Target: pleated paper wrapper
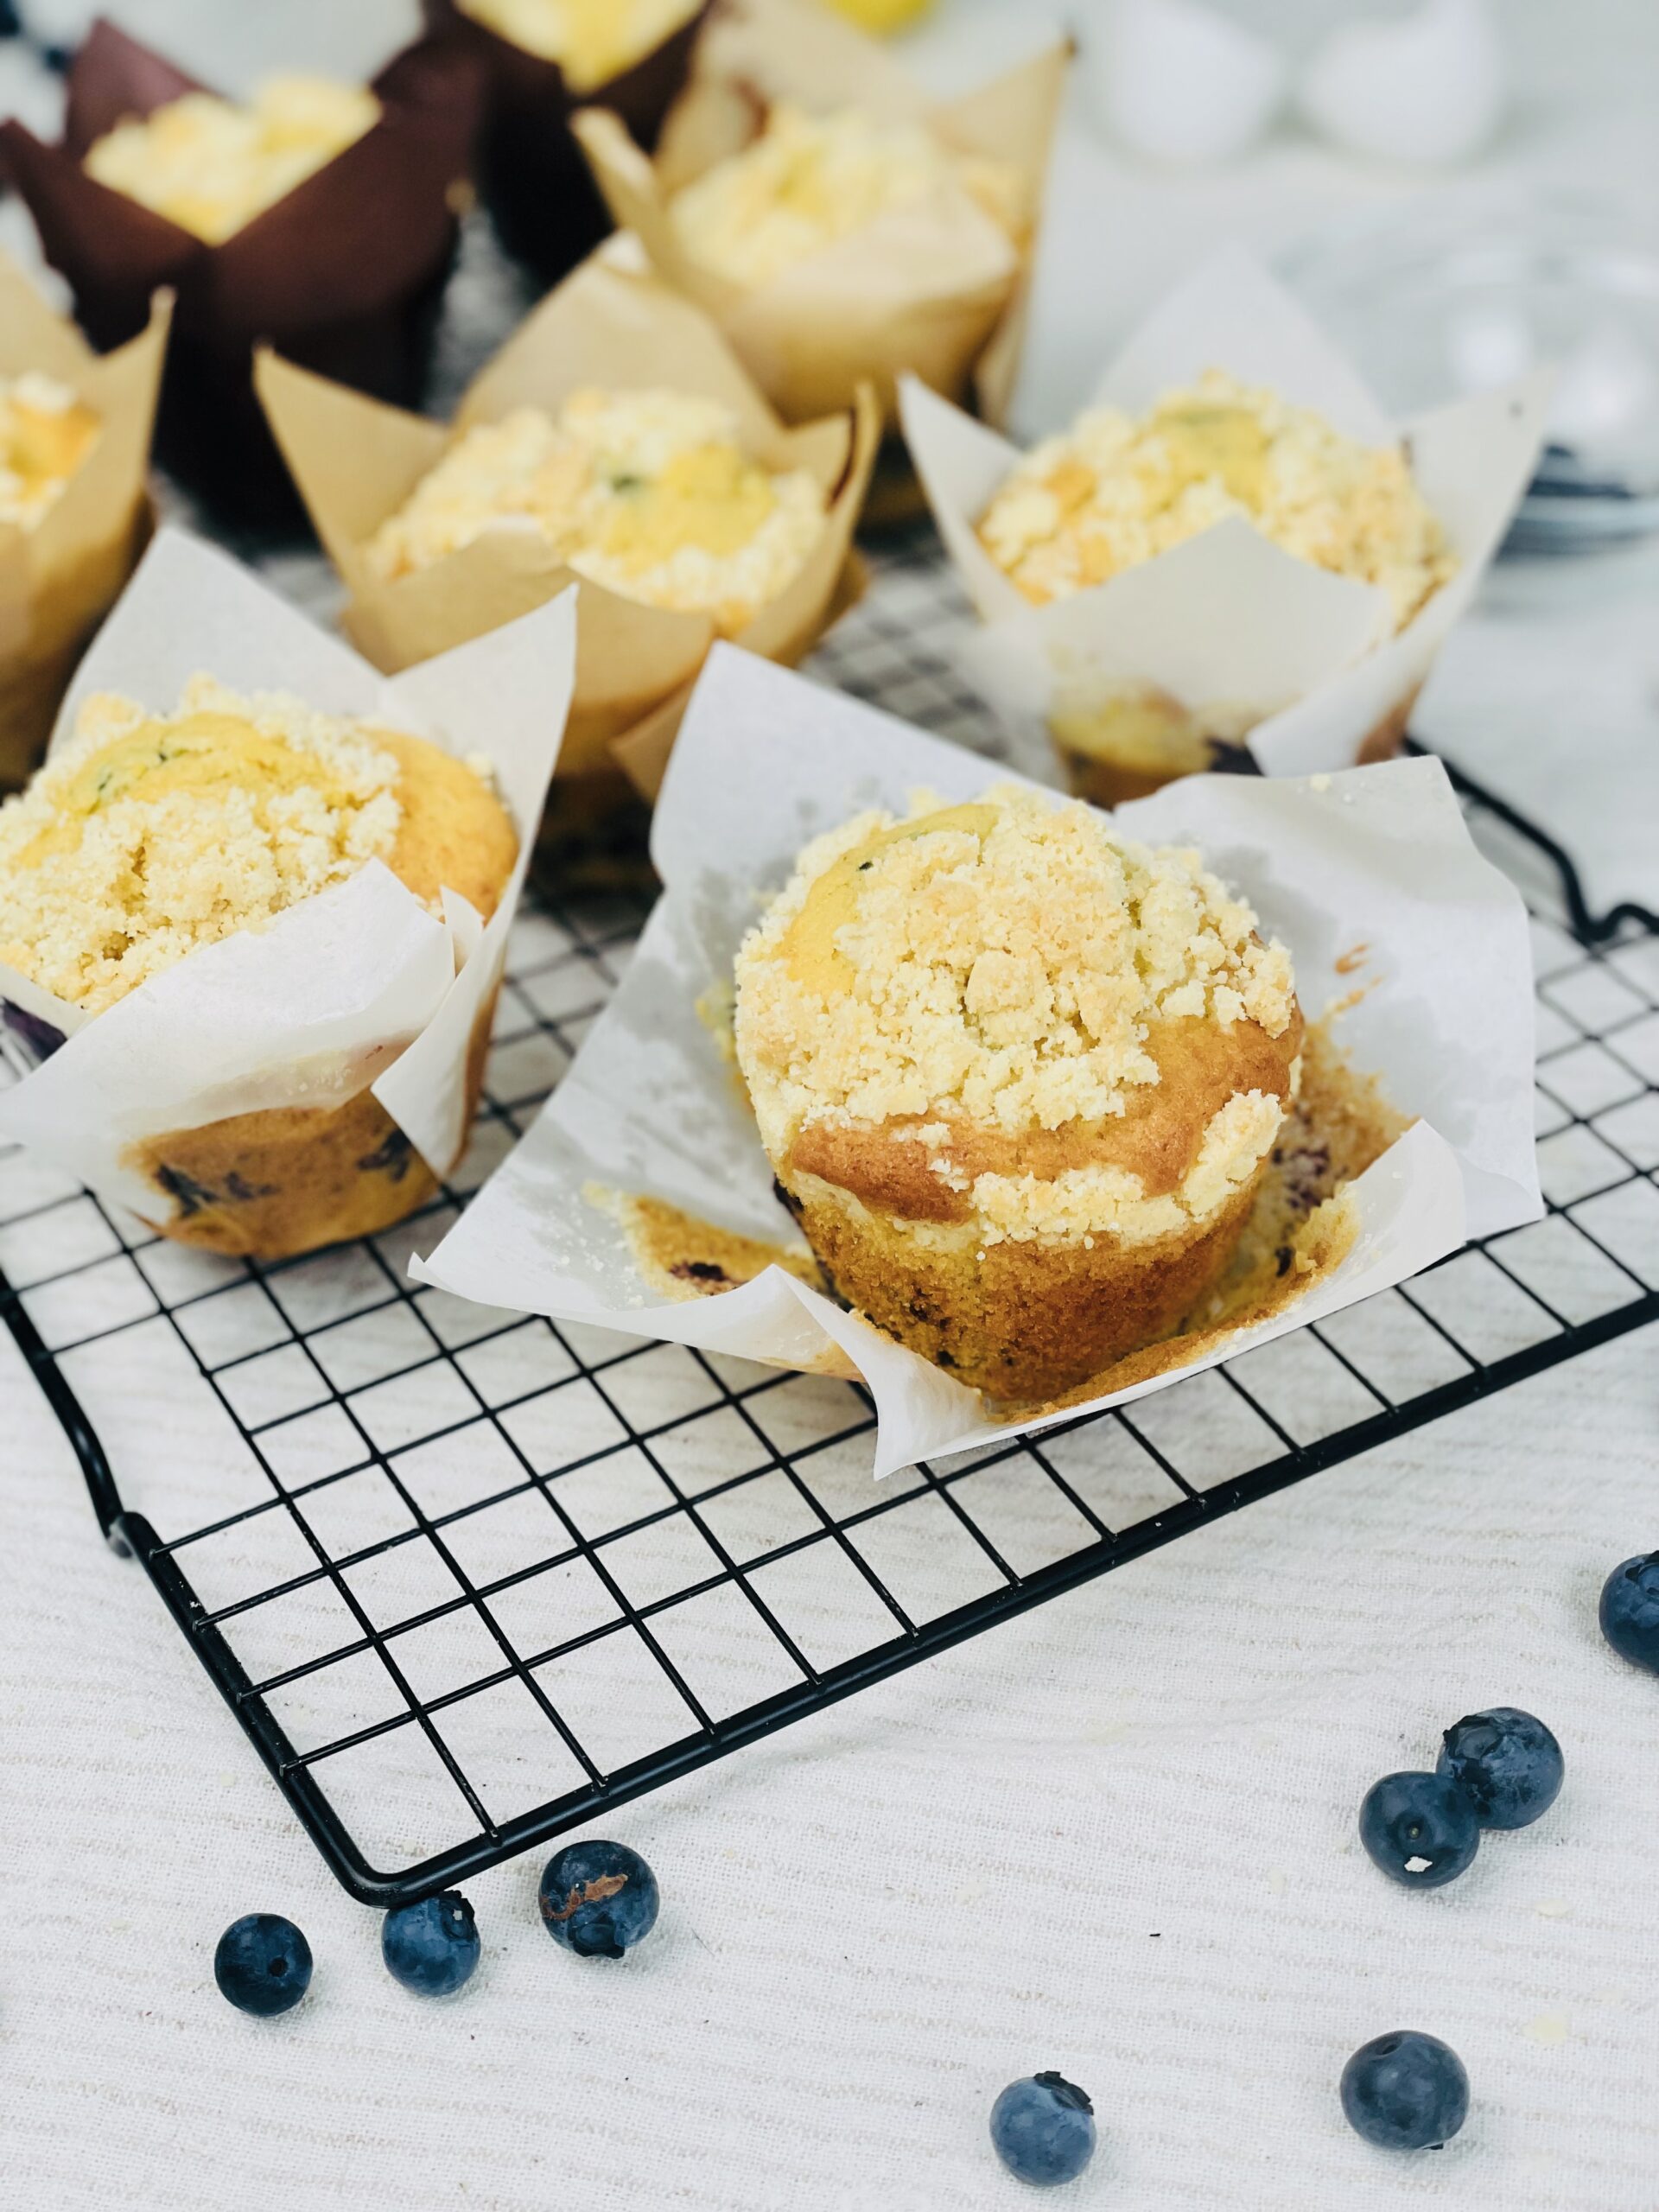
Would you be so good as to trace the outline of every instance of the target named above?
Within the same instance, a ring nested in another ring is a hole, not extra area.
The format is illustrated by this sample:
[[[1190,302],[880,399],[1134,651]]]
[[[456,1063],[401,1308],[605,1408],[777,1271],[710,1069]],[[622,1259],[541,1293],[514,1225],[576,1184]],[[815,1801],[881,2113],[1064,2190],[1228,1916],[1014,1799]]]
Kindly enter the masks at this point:
[[[1007,772],[865,706],[721,647],[699,683],[655,817],[652,855],[666,887],[618,991],[535,1125],[434,1252],[412,1268],[418,1278],[475,1300],[804,1370],[856,1371],[874,1401],[878,1474],[1137,1397],[1402,1281],[1475,1236],[1528,1222],[1541,1212],[1532,1132],[1533,1005],[1527,918],[1515,888],[1474,850],[1442,767],[1432,760],[1398,761],[1300,781],[1192,777],[1122,810],[1117,827],[1142,842],[1192,843],[1292,950],[1302,1004],[1313,1015],[1330,1000],[1357,999],[1341,1020],[1341,1046],[1413,1124],[1349,1189],[1358,1225],[1348,1255],[1285,1310],[1150,1380],[1016,1421],[988,1419],[976,1394],[777,1266],[720,1295],[668,1305],[649,1290],[619,1223],[583,1193],[600,1188],[651,1197],[740,1234],[775,1243],[792,1236],[745,1100],[696,1001],[730,976],[737,944],[807,840],[871,805],[904,814],[918,788],[949,805],[977,797]]]
[[[718,400],[735,412],[745,447],[771,469],[807,468],[823,490],[825,525],[799,572],[739,635],[748,650],[783,661],[800,658],[861,587],[851,543],[877,444],[876,410],[867,389],[845,410],[793,429],[782,424],[707,316],[614,252],[590,261],[546,298],[467,390],[451,427],[373,401],[264,353],[256,376],[268,417],[329,554],[347,587],[346,632],[377,667],[392,672],[480,634],[564,591],[578,579],[541,540],[524,530],[493,530],[425,569],[388,581],[370,564],[367,544],[460,433],[529,404],[555,415],[571,394],[588,385],[618,391],[665,387]],[[580,598],[575,688],[559,775],[574,779],[620,764],[646,798],[655,795],[691,684],[716,635],[711,614],[646,606],[584,582]]]
[[[690,83],[669,116],[654,159],[632,141],[619,119],[597,105],[578,113],[573,124],[619,226],[638,234],[660,276],[711,314],[782,416],[798,423],[849,404],[859,384],[869,380],[890,416],[898,376],[907,372],[1001,421],[1017,373],[1049,156],[1069,60],[1069,48],[1057,44],[959,99],[934,104],[881,45],[808,0],[733,0],[713,18],[697,47]],[[891,120],[922,122],[950,149],[1010,163],[1022,181],[1023,235],[1013,240],[957,185],[894,210],[758,287],[742,288],[702,265],[681,242],[669,211],[672,194],[755,137],[768,106],[785,98],[820,112],[852,105]]]
[[[1459,569],[1396,634],[1385,592],[1287,554],[1243,518],[1231,518],[1103,583],[1035,607],[977,540],[975,524],[1020,456],[1017,447],[912,379],[900,395],[905,435],[943,538],[983,626],[964,646],[964,663],[982,690],[1012,721],[1147,695],[1171,699],[1198,725],[1241,732],[1257,764],[1272,775],[1332,769],[1396,751],[1410,707],[1447,634],[1475,595],[1534,468],[1542,437],[1549,372],[1459,400],[1403,423],[1393,423],[1295,301],[1249,255],[1230,249],[1193,274],[1149,316],[1103,377],[1096,398],[1135,415],[1215,367],[1321,414],[1343,435],[1373,446],[1405,441],[1414,482],[1444,528]]]
[[[158,1192],[127,1163],[133,1146],[239,1115],[289,1106],[336,1105],[376,1066],[372,1094],[436,1175],[447,1173],[466,1143],[474,1031],[497,988],[543,798],[557,753],[574,666],[574,599],[568,595],[480,639],[390,681],[313,626],[225,555],[174,529],[158,537],[78,673],[53,742],[70,734],[80,702],[92,691],[114,691],[158,714],[172,713],[189,677],[206,671],[238,691],[291,693],[310,708],[424,737],[457,756],[486,755],[521,842],[518,865],[487,926],[467,901],[447,891],[439,919],[380,862],[283,912],[263,932],[243,931],[200,949],[93,1017],[0,964],[0,1020],[46,1058],[0,1097],[0,1138],[19,1141],[109,1201],[154,1220]]]

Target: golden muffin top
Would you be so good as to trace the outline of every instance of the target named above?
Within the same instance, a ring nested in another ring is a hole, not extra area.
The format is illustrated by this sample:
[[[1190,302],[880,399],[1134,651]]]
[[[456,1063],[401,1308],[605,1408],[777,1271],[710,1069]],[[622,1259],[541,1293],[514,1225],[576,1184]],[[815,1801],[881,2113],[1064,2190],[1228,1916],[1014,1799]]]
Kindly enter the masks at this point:
[[[1024,223],[1022,179],[1013,165],[956,152],[919,123],[888,122],[854,107],[816,116],[792,101],[779,101],[769,110],[762,130],[747,148],[719,162],[674,196],[671,213],[684,248],[705,267],[734,284],[751,289],[768,283],[825,247],[866,228],[879,217],[919,200],[944,186],[964,193],[1011,240],[1019,238]]]
[[[1243,515],[1283,550],[1314,564],[1385,589],[1400,627],[1459,566],[1439,523],[1416,488],[1400,446],[1367,447],[1341,435],[1316,413],[1212,370],[1190,389],[1168,391],[1139,420],[1109,406],[1086,410],[1067,433],[1045,441],[1020,461],[978,522],[980,541],[1027,599],[1039,605],[1101,582],[1181,543],[1229,515]]]
[[[654,51],[695,16],[702,0],[459,0],[462,11],[505,40],[537,58],[557,63],[570,91],[582,94],[609,81]]]
[[[207,243],[221,244],[365,135],[380,118],[380,104],[372,91],[318,77],[293,74],[270,77],[243,105],[206,92],[188,92],[141,118],[125,118],[89,148],[82,165],[94,180],[152,209]]]
[[[1271,1038],[1284,1035],[1296,1016],[1289,957],[1280,944],[1261,943],[1252,908],[1229,893],[1192,850],[1148,848],[1119,837],[1095,810],[1006,785],[965,805],[923,807],[906,822],[870,812],[814,841],[736,958],[735,1045],[768,1151],[777,1157],[807,1122],[830,1119],[870,1125],[944,1113],[1001,1132],[1049,1130],[1123,1114],[1129,1092],[1160,1080],[1147,1040],[1151,1025],[1191,1019],[1222,1027],[1253,1021]]]
[[[369,563],[388,580],[424,569],[493,531],[531,533],[575,572],[627,598],[660,607],[712,612],[724,632],[735,632],[783,590],[801,567],[825,519],[818,483],[804,469],[773,474],[743,449],[736,416],[719,402],[664,390],[612,392],[589,388],[573,394],[556,418],[530,406],[463,432],[368,544]]]
[[[67,385],[38,372],[27,372],[12,379],[0,377],[0,523],[33,529],[55,503],[88,454],[100,427],[99,418]]]
[[[188,682],[175,713],[158,716],[114,694],[94,694],[83,703],[74,733],[20,794],[0,804],[0,960],[55,995],[97,1014],[199,948],[243,930],[260,930],[287,908],[354,874],[372,858],[387,861],[435,911],[439,885],[403,864],[404,780],[419,757],[456,785],[443,810],[452,821],[470,792],[490,828],[499,822],[511,868],[514,839],[481,768],[454,760],[425,741],[315,712],[286,695],[241,696],[201,674]],[[454,883],[476,901],[476,886]]]

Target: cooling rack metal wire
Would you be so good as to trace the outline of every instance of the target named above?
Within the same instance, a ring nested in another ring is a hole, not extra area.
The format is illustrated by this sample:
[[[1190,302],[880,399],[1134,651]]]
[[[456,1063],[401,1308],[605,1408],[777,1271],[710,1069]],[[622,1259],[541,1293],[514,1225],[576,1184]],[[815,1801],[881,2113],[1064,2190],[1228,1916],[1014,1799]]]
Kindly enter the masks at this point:
[[[872,1484],[868,1402],[854,1386],[471,1306],[410,1283],[404,1271],[530,1120],[610,991],[644,915],[639,905],[536,906],[518,925],[476,1141],[455,1188],[386,1236],[276,1267],[222,1262],[164,1243],[15,1154],[0,1156],[0,1311],[76,1448],[105,1534],[140,1565],[327,1861],[353,1896],[383,1907],[450,1885],[1251,1502],[1659,1315],[1659,938],[1635,914],[1594,921],[1541,835],[1459,778],[1474,831],[1522,884],[1535,917],[1540,1027],[1537,1094],[1546,1219],[1455,1255],[1408,1284],[1124,1409]],[[952,675],[947,634],[961,612],[925,559],[899,557],[818,666],[845,687],[991,751],[996,736]]]

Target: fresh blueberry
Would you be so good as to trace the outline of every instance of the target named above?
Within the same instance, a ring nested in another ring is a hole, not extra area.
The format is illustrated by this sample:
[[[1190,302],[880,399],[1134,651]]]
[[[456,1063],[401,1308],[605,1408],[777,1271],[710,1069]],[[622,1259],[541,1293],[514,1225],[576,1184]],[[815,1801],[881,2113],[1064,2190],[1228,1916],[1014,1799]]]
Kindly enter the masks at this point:
[[[1438,1888],[1464,1872],[1475,1857],[1480,1828],[1474,1804],[1459,1783],[1444,1774],[1405,1770],[1386,1776],[1374,1784],[1361,1804],[1358,1831],[1366,1851],[1382,1872],[1409,1888]]]
[[[469,1980],[478,1964],[481,1947],[472,1906],[460,1892],[448,1891],[387,1912],[382,1928],[382,1956],[390,1973],[403,1986],[423,1996],[445,1996],[457,1990]]]
[[[1466,2120],[1469,2104],[1469,2081],[1462,2062],[1446,2044],[1427,2033],[1400,2030],[1376,2038],[1354,2052],[1343,2070],[1339,2091],[1344,2113],[1352,2127],[1366,2141],[1386,2150],[1410,2151],[1440,2146],[1458,2133]]]
[[[1559,1744],[1548,1728],[1536,1718],[1516,1708],[1501,1707],[1464,1718],[1446,1732],[1436,1771],[1458,1782],[1473,1804],[1481,1827],[1510,1830],[1527,1826],[1547,1810],[1560,1790],[1565,1764]]]
[[[1001,2161],[1018,2180],[1035,2186],[1050,2187],[1070,2182],[1082,2173],[1095,2152],[1096,2136],[1092,2104],[1084,2092],[1052,2070],[1011,2082],[999,2095],[992,2107],[989,2125],[991,2141]]]
[[[236,1920],[224,1931],[216,1948],[213,1965],[215,1980],[221,1994],[237,2008],[260,2017],[277,2016],[300,2002],[310,1984],[313,1969],[312,1954],[303,1933],[287,1918],[275,1914],[252,1913]]]
[[[1652,1672],[1659,1673],[1659,1552],[1630,1558],[1616,1569],[1604,1586],[1599,1603],[1599,1622],[1605,1638],[1621,1656]]]
[[[601,1840],[563,1847],[547,1864],[540,1883],[538,1902],[544,1924],[556,1941],[580,1955],[620,1958],[649,1932],[658,1918],[660,1899],[656,1878],[644,1859],[627,1847]]]

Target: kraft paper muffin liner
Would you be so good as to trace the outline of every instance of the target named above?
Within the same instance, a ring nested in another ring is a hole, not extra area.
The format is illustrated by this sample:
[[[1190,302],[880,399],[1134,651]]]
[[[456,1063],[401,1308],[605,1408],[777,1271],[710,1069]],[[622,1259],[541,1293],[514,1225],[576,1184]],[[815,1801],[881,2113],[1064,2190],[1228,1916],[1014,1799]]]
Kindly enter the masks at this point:
[[[490,1015],[573,681],[575,612],[569,595],[390,682],[309,623],[223,554],[172,529],[160,534],[78,673],[53,741],[60,744],[89,692],[112,690],[159,713],[172,712],[190,675],[206,671],[241,692],[286,691],[330,714],[373,718],[463,755],[486,755],[520,840],[516,867],[487,926],[467,901],[447,891],[438,919],[380,862],[282,913],[270,926],[205,946],[93,1017],[0,964],[0,1023],[34,1068],[0,1097],[0,1139],[12,1139],[168,1235],[267,1257],[384,1224],[410,1210],[459,1158],[469,1131]],[[273,1160],[286,1183],[270,1186]]]
[[[1243,518],[1229,518],[1166,553],[1067,598],[1033,607],[979,543],[974,525],[1020,454],[1013,444],[912,380],[900,395],[905,432],[944,541],[983,624],[963,651],[969,674],[1011,721],[1046,717],[1073,778],[1106,804],[1204,766],[1217,749],[1243,747],[1270,775],[1337,768],[1396,751],[1410,706],[1446,635],[1473,599],[1532,472],[1541,441],[1548,372],[1394,424],[1294,300],[1248,255],[1230,249],[1196,272],[1152,313],[1104,374],[1096,398],[1136,413],[1215,366],[1320,412],[1342,433],[1374,445],[1405,440],[1414,477],[1459,557],[1459,569],[1396,634],[1384,592],[1287,555]]]
[[[570,92],[558,64],[526,51],[472,17],[449,0],[423,0],[423,17],[435,33],[463,41],[482,64],[486,86],[475,159],[478,187],[504,246],[551,283],[591,252],[612,228],[612,219],[570,129],[570,118],[577,105],[594,102],[618,116],[637,144],[655,148],[665,114],[685,85],[696,41],[709,10],[706,6],[661,44],[610,80],[575,96]]]
[[[637,233],[660,276],[712,315],[780,415],[795,423],[848,405],[861,382],[871,381],[890,420],[898,377],[907,371],[952,397],[969,398],[988,420],[1002,420],[1017,372],[1048,161],[1071,51],[1059,43],[961,99],[933,105],[879,43],[806,0],[728,0],[699,41],[690,84],[669,116],[654,160],[601,105],[582,110],[573,126],[620,226]],[[741,288],[702,266],[683,246],[669,214],[672,194],[756,136],[769,105],[786,97],[817,111],[853,105],[897,120],[922,121],[950,148],[1009,162],[1024,181],[1025,233],[1016,244],[955,190],[893,211],[759,288]]]
[[[372,83],[384,112],[368,133],[220,245],[210,245],[86,174],[80,163],[91,144],[124,117],[143,115],[188,91],[210,89],[105,21],[97,22],[73,59],[62,143],[46,145],[16,119],[0,125],[0,164],[33,213],[47,259],[68,280],[80,325],[100,348],[122,343],[143,327],[156,289],[168,285],[177,295],[175,325],[163,391],[157,449],[168,468],[230,515],[258,522],[297,518],[298,508],[251,390],[252,346],[265,339],[317,371],[402,404],[416,404],[423,389],[437,309],[453,257],[482,81],[477,60],[457,44],[428,38],[396,56]]]
[[[846,697],[720,648],[699,683],[654,818],[653,857],[666,887],[616,995],[531,1130],[416,1274],[466,1298],[807,1370],[849,1362],[870,1389],[879,1419],[877,1473],[1027,1431],[1144,1394],[1399,1282],[1475,1236],[1535,1219],[1541,1211],[1532,1133],[1533,1004],[1527,919],[1518,893],[1473,848],[1440,764],[1408,760],[1294,782],[1211,776],[1190,779],[1123,810],[1119,826],[1140,840],[1193,843],[1292,950],[1304,1010],[1317,1018],[1329,1000],[1353,1001],[1341,1024],[1343,1049],[1414,1124],[1349,1188],[1358,1230],[1348,1254],[1287,1309],[1148,1380],[1012,1422],[988,1420],[975,1394],[775,1265],[740,1287],[682,1304],[660,1301],[617,1222],[583,1196],[594,1188],[652,1197],[728,1230],[775,1244],[791,1233],[745,1100],[696,1001],[724,978],[763,895],[782,886],[804,842],[872,804],[904,813],[918,786],[948,805],[976,798],[1007,772]]]
[[[64,689],[89,636],[126,582],[150,528],[144,483],[172,308],[170,295],[157,295],[141,334],[105,357],[93,353],[73,325],[52,311],[15,263],[0,253],[0,378],[39,371],[72,389],[101,419],[97,441],[56,501],[32,530],[0,523],[0,793],[22,783],[41,758]]]
[[[747,651],[785,662],[801,658],[859,588],[850,545],[877,444],[876,408],[867,390],[844,412],[792,429],[782,425],[709,319],[690,302],[608,253],[591,260],[545,299],[467,390],[451,427],[379,404],[264,353],[256,381],[271,424],[318,531],[349,593],[344,624],[356,646],[381,670],[392,672],[478,635],[581,582],[575,689],[559,771],[561,785],[604,777],[654,798],[690,690],[716,634],[710,614],[646,606],[581,579],[528,532],[493,531],[425,569],[388,582],[371,568],[366,546],[460,432],[530,404],[553,412],[583,385],[623,390],[664,386],[720,400],[734,411],[747,447],[771,468],[808,468],[825,493],[825,525],[801,570],[737,637]]]

